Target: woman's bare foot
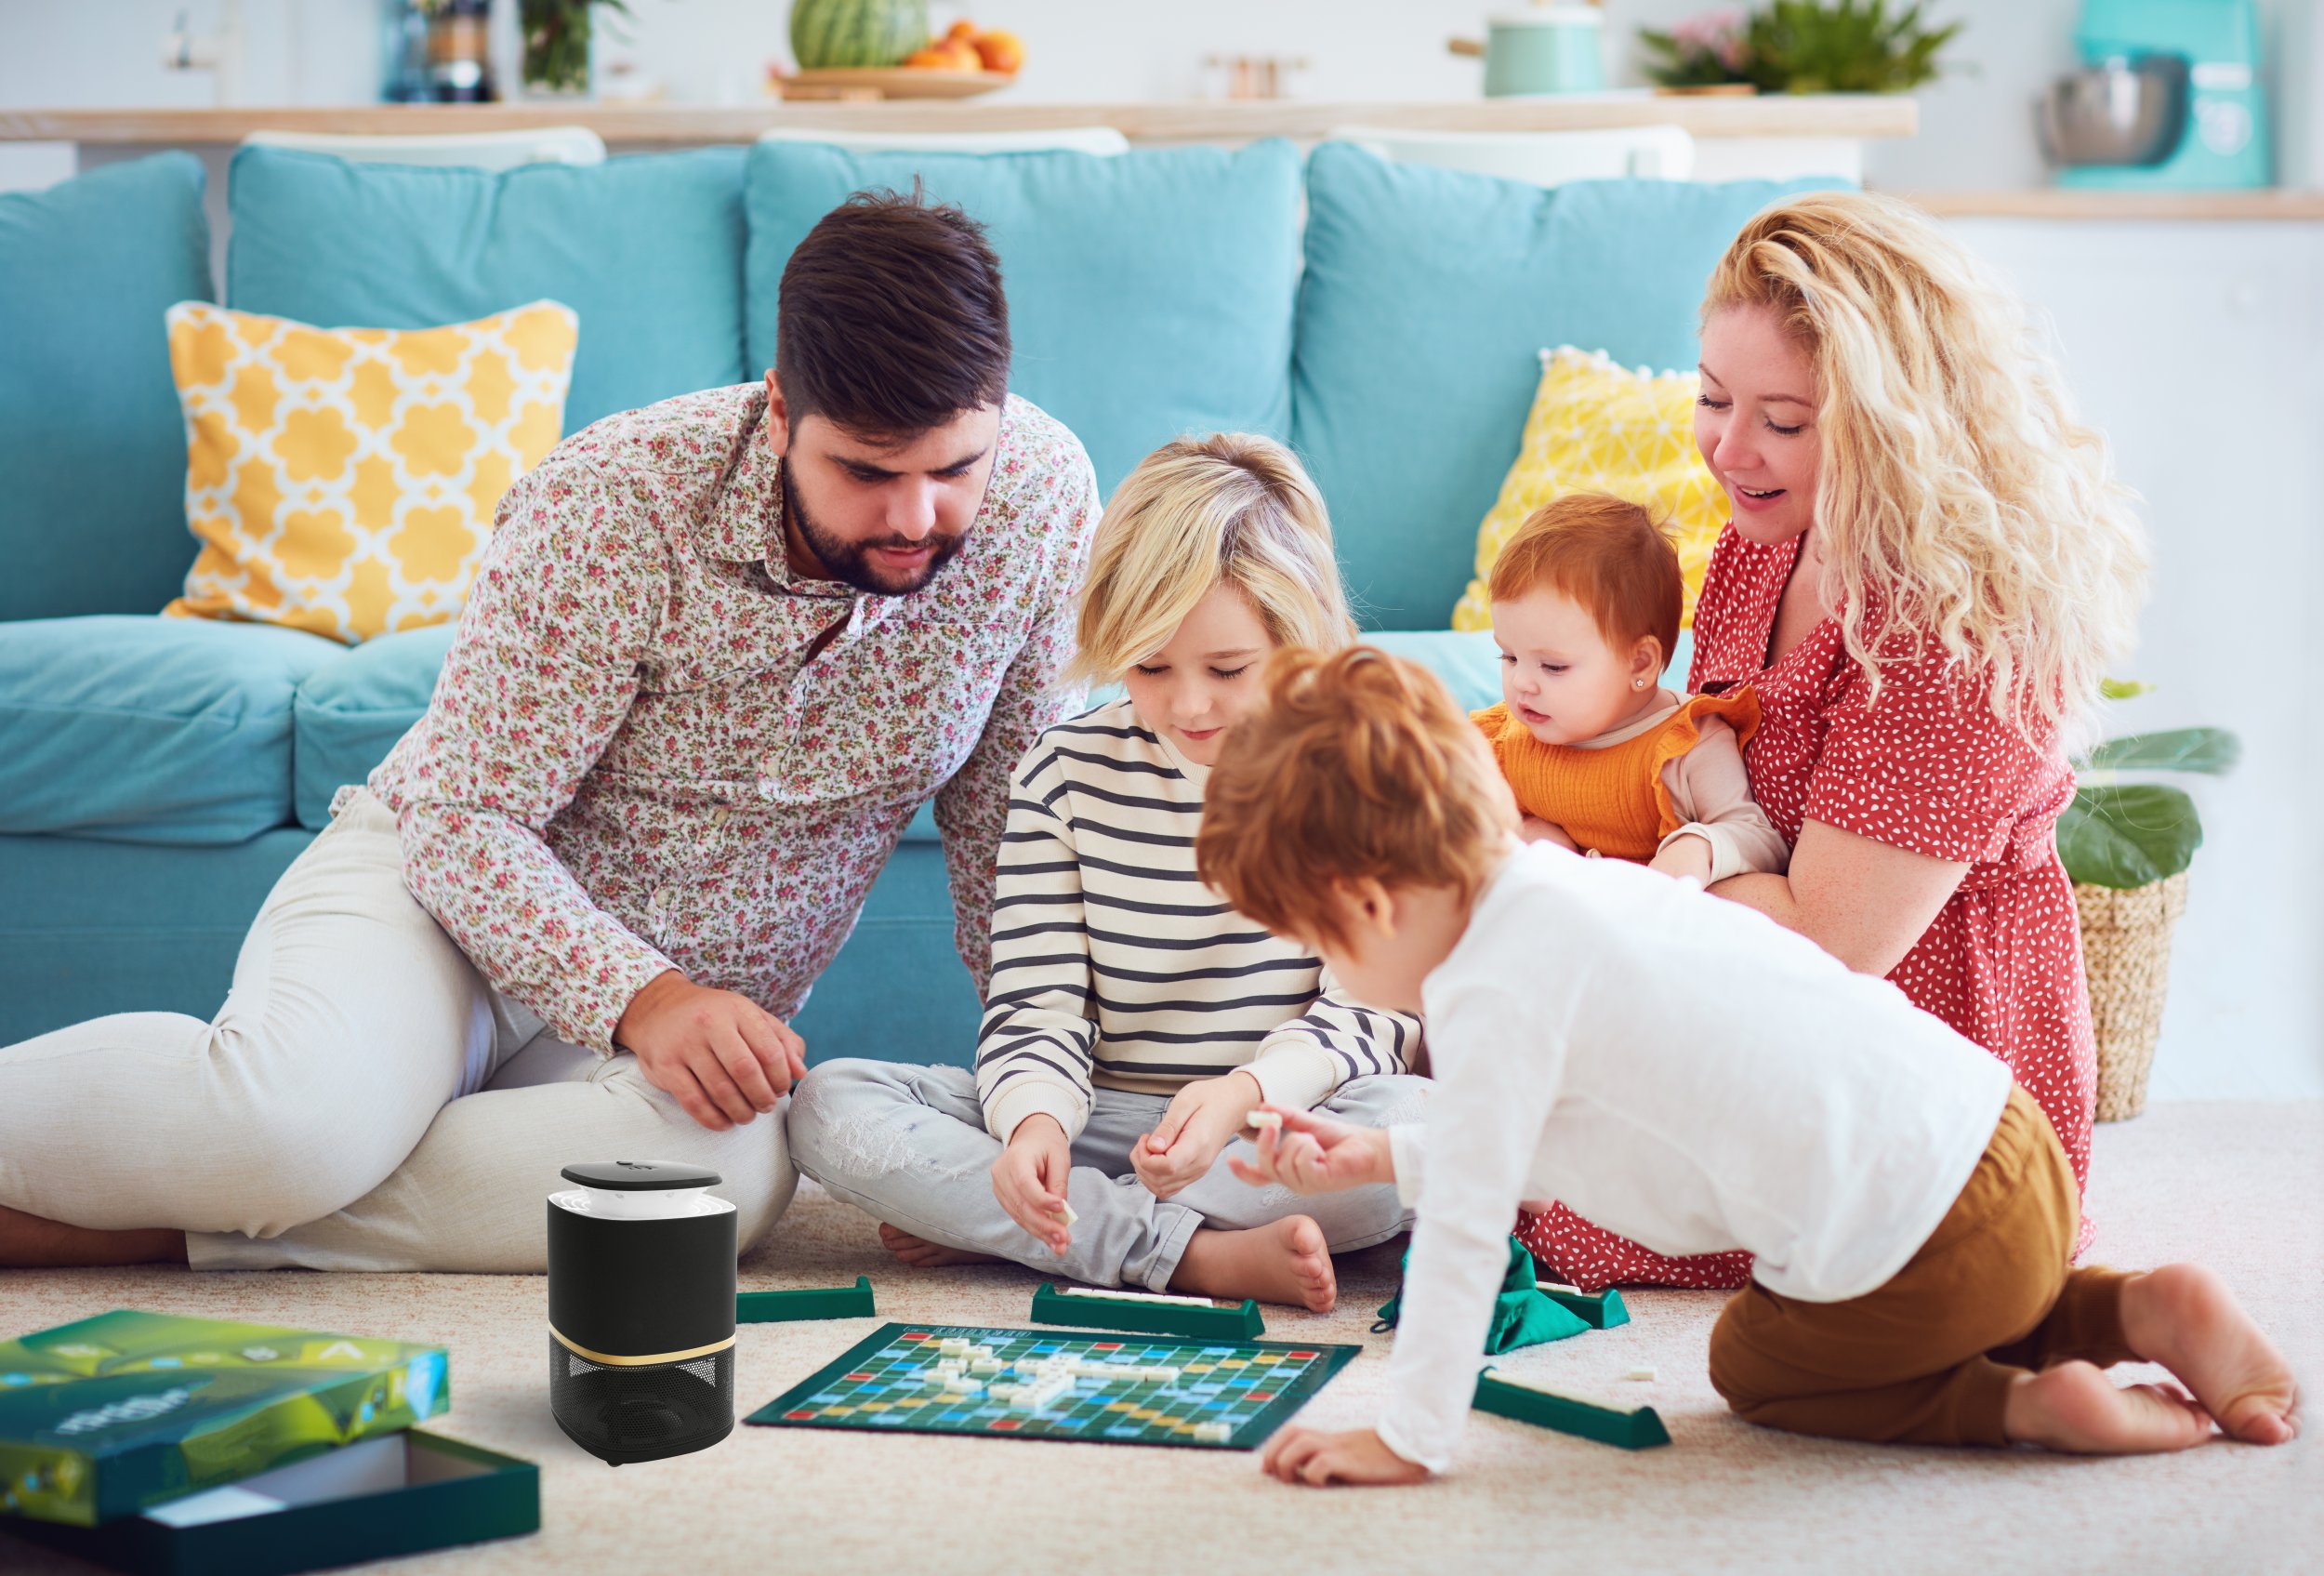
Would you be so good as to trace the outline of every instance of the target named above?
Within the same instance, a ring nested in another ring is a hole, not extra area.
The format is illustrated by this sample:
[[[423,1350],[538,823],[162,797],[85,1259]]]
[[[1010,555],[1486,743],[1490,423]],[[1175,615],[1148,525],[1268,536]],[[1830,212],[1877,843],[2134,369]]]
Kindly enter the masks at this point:
[[[2239,1305],[2220,1276],[2197,1264],[2167,1265],[2131,1278],[2122,1289],[2121,1316],[2127,1344],[2142,1357],[2160,1364],[2181,1380],[2229,1437],[2251,1443],[2279,1444],[2296,1437],[2297,1384],[2282,1354]]]
[[[994,1256],[956,1249],[922,1238],[882,1222],[878,1228],[881,1243],[901,1264],[915,1267],[936,1267],[998,1263],[1002,1261]]]
[[[1258,1227],[1240,1230],[1196,1228],[1169,1283],[1174,1291],[1200,1295],[1238,1299],[1248,1297],[1328,1313],[1337,1302],[1336,1274],[1323,1232],[1311,1217],[1296,1215]]]
[[[2201,1405],[2172,1387],[2146,1384],[2118,1386],[2092,1363],[2076,1360],[2016,1378],[2006,1400],[2003,1427],[2010,1439],[2074,1453],[2125,1454],[2173,1451],[2199,1444],[2211,1436],[2212,1419]]]
[[[183,1265],[188,1261],[184,1232],[167,1229],[107,1231],[73,1226],[0,1206],[0,1268],[110,1267],[154,1263]]]

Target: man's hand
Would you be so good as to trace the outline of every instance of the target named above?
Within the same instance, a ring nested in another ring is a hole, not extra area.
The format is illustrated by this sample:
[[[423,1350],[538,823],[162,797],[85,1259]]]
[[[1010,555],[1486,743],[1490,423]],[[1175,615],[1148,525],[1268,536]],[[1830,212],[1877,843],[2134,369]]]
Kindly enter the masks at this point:
[[[1197,1079],[1181,1087],[1153,1132],[1142,1135],[1133,1144],[1130,1160],[1138,1176],[1157,1199],[1167,1199],[1208,1172],[1225,1146],[1244,1128],[1246,1116],[1263,1102],[1264,1094],[1256,1078],[1239,1068],[1221,1077]]]
[[[740,994],[696,986],[672,969],[655,976],[633,997],[614,1028],[614,1044],[634,1055],[650,1083],[672,1096],[701,1126],[720,1132],[774,1110],[778,1100],[805,1071],[803,1041],[788,1026]]]
[[[1429,1470],[1396,1454],[1371,1429],[1334,1432],[1290,1426],[1274,1436],[1261,1456],[1261,1469],[1287,1483],[1323,1486],[1333,1483],[1369,1485],[1402,1485],[1419,1482],[1429,1477]]]
[[[1548,841],[1573,852],[1580,852],[1578,844],[1563,827],[1530,814],[1522,817],[1519,828],[1520,840],[1527,843]]]
[[[1238,1178],[1253,1185],[1278,1185],[1301,1194],[1334,1191],[1394,1181],[1395,1175],[1388,1131],[1345,1123],[1313,1112],[1271,1106],[1262,1107],[1283,1117],[1281,1129],[1261,1128],[1256,1141],[1256,1160],[1249,1163],[1232,1156],[1227,1163]]]
[[[1649,868],[1684,880],[1691,879],[1698,887],[1708,885],[1712,870],[1712,849],[1710,840],[1697,833],[1690,833],[1675,838],[1655,854],[1649,863]]]
[[[1070,1141],[1054,1117],[1037,1112],[1021,1120],[990,1172],[995,1197],[1014,1222],[1060,1256],[1071,1247],[1071,1234],[1063,1215],[1071,1166]]]

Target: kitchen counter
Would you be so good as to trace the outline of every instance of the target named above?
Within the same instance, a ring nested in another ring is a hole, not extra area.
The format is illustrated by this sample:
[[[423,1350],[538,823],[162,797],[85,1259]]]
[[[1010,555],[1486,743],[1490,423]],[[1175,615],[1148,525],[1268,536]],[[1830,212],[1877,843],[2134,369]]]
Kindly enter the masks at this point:
[[[2253,190],[2199,192],[2125,192],[2052,188],[1991,191],[1925,191],[1896,193],[1931,212],[1948,218],[2001,218],[2042,219],[2225,221],[2230,220],[2324,220],[2324,191],[2276,188]]]
[[[611,145],[745,142],[774,127],[843,128],[862,131],[965,132],[1111,126],[1135,141],[1239,141],[1268,137],[1318,139],[1349,124],[1412,130],[1556,131],[1677,124],[1697,138],[1859,139],[1911,137],[1918,128],[1917,104],[1907,96],[1693,97],[1638,93],[1442,102],[1336,103],[1298,100],[1126,103],[1086,105],[977,101],[781,102],[726,107],[679,104],[515,103],[486,105],[376,105],[330,108],[0,110],[0,141],[56,141],[80,144],[230,145],[260,129],[346,134],[434,135],[577,125],[592,128]]]

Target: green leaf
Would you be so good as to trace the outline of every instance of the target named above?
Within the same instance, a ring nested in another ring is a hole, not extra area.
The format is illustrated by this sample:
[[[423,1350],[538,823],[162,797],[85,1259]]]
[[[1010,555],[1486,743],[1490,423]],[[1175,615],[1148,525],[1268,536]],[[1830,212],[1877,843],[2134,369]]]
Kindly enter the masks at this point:
[[[2067,874],[2076,881],[2125,890],[2146,885],[2186,869],[2203,836],[2194,802],[2183,790],[2156,785],[2108,785],[2083,788],[2058,820],[2056,846]]]
[[[2106,742],[2093,750],[2087,764],[2097,770],[2164,770],[2223,775],[2232,771],[2240,761],[2240,739],[2230,730],[2212,727],[2196,727],[2130,735]]]

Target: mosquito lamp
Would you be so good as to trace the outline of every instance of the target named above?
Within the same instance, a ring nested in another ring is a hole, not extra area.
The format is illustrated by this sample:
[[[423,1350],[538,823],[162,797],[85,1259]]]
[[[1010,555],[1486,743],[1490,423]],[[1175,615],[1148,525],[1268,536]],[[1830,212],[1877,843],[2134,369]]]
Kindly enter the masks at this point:
[[[706,1194],[721,1178],[700,1167],[661,1162],[616,1161],[566,1166],[561,1176],[578,1186],[551,1195],[547,1203],[551,1409],[558,1424],[579,1446],[614,1465],[682,1454],[706,1448],[727,1436],[733,1426],[737,1216],[733,1203]]]

